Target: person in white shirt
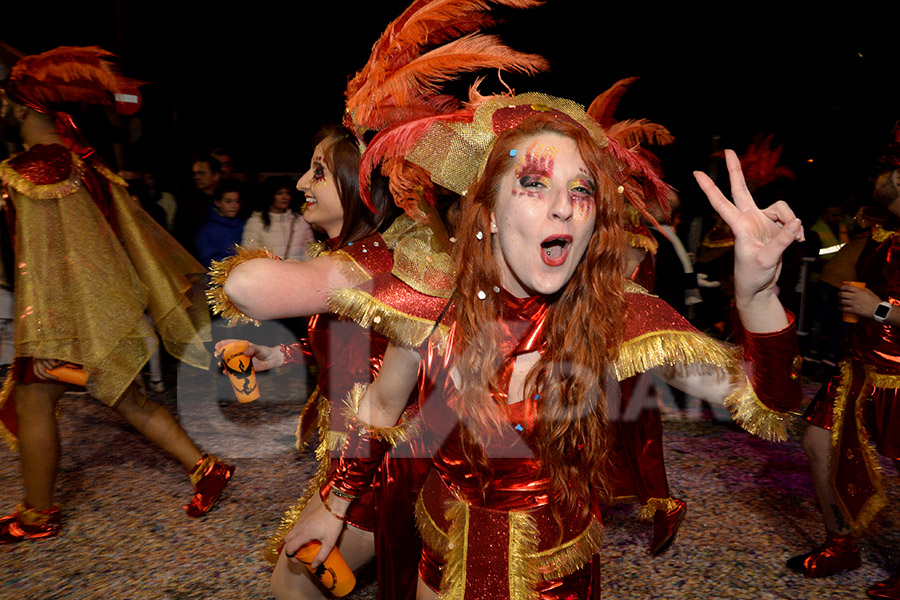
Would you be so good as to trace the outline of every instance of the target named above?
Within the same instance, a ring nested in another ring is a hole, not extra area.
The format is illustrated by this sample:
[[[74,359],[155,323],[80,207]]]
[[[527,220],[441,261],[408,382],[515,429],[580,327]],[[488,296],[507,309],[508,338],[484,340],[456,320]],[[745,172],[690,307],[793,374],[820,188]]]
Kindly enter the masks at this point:
[[[274,176],[265,179],[263,197],[269,201],[266,209],[253,212],[243,230],[241,244],[249,248],[267,248],[280,258],[304,260],[309,257],[306,252],[307,246],[314,239],[311,227],[303,219],[299,211],[294,212],[291,208],[294,186],[290,178],[286,176]]]

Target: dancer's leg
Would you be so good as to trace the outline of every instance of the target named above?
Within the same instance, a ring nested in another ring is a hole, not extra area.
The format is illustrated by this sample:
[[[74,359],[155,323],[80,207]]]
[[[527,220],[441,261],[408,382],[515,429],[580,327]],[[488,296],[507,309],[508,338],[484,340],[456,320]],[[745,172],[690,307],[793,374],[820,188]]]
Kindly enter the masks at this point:
[[[196,446],[173,416],[164,408],[142,394],[137,385],[133,383],[124,393],[114,408],[122,416],[143,435],[179,461],[187,470],[191,470],[203,456]]]
[[[39,510],[49,509],[53,504],[53,495],[60,453],[59,435],[55,412],[57,402],[67,388],[65,384],[51,383],[17,384],[15,391],[16,410],[20,459],[25,496],[25,502],[29,507]]]

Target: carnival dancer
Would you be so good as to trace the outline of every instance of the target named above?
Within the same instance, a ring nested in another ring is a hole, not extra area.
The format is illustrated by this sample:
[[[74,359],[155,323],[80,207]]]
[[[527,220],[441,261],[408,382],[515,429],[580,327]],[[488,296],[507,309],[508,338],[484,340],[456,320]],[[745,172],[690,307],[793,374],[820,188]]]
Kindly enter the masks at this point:
[[[844,357],[839,366],[839,372],[822,388],[808,408],[805,417],[809,424],[803,438],[804,448],[809,459],[814,485],[825,523],[826,542],[811,551],[788,559],[787,566],[810,577],[825,577],[861,566],[860,553],[854,537],[870,524],[877,512],[887,504],[875,451],[896,461],[900,459],[900,332],[900,261],[897,250],[899,244],[896,217],[900,217],[900,128],[898,124],[892,132],[893,140],[879,159],[879,173],[875,181],[873,199],[894,215],[894,226],[876,227],[863,248],[856,263],[856,279],[866,285],[863,289],[844,282],[840,294],[843,312],[858,316],[858,322],[849,326]],[[870,587],[868,593],[870,597],[900,599],[900,569],[891,577]]]
[[[0,544],[56,536],[61,528],[61,509],[52,501],[60,449],[55,405],[69,387],[47,371],[65,362],[82,366],[88,392],[126,418],[141,433],[179,461],[187,469],[196,492],[185,510],[191,517],[206,515],[231,477],[234,468],[200,452],[172,415],[145,395],[136,379],[155,348],[157,332],[172,355],[199,368],[209,367],[200,331],[209,324],[200,282],[204,270],[129,195],[122,180],[107,168],[80,134],[65,107],[78,103],[112,106],[115,98],[137,99],[137,81],[120,76],[107,59],[112,55],[98,48],[61,47],[39,55],[22,58],[11,71],[4,89],[27,151],[0,164],[0,175],[9,195],[15,254],[16,358],[0,397],[1,431],[20,452],[25,498],[16,511],[0,520]],[[143,313],[151,314],[152,329]]]
[[[620,147],[574,102],[536,94],[486,99],[451,127],[427,128],[406,157],[424,167],[441,186],[466,191],[454,249],[458,272],[455,297],[448,309],[450,329],[446,336],[434,335],[417,351],[389,345],[380,375],[368,389],[351,397],[360,409],[333,481],[333,490],[322,505],[310,506],[285,539],[285,553],[292,554],[311,539],[323,544],[312,565],[319,565],[334,545],[348,500],[368,487],[381,450],[386,452],[385,429],[395,426],[422,364],[419,403],[426,445],[434,451],[433,464],[416,507],[424,547],[419,569],[418,598],[455,597],[599,597],[599,526],[592,508],[608,492],[605,471],[608,436],[605,406],[616,380],[656,367],[666,380],[699,397],[726,402],[742,425],[770,438],[785,436],[783,412],[800,402],[799,379],[791,364],[797,348],[793,324],[775,296],[774,283],[782,250],[803,234],[800,223],[784,202],[759,211],[744,186],[738,161],[732,152],[727,156],[736,205],[730,203],[704,174],[696,176],[716,209],[725,215],[737,234],[738,307],[746,330],[745,354],[754,364],[752,387],[733,354],[697,332],[665,304],[637,288],[626,288],[623,275],[624,239],[619,175],[627,174]]]
[[[359,165],[361,152],[354,133],[342,127],[331,127],[320,132],[307,172],[298,180],[297,189],[304,194],[306,202],[303,218],[307,223],[327,236],[327,242],[311,245],[309,261],[285,263],[290,278],[277,288],[279,294],[293,295],[290,285],[304,287],[296,293],[308,301],[308,310],[319,309],[309,320],[309,338],[307,342],[269,347],[251,344],[244,353],[253,358],[253,367],[260,371],[287,364],[305,362],[304,353],[311,353],[319,368],[316,388],[308,399],[298,427],[298,449],[302,448],[314,431],[318,429],[319,443],[316,452],[320,467],[306,491],[286,513],[278,530],[268,544],[266,556],[273,565],[278,559],[284,533],[290,530],[296,517],[310,501],[318,502],[318,495],[329,493],[325,482],[330,472],[331,454],[343,444],[346,428],[340,402],[356,382],[372,382],[379,369],[388,338],[350,322],[341,322],[329,313],[324,301],[329,286],[358,284],[380,273],[389,271],[393,265],[391,252],[382,234],[393,221],[397,211],[386,188],[371,195],[377,210],[369,211],[359,198]],[[225,281],[234,297],[241,298],[240,286],[250,279],[256,294],[266,286],[260,281],[270,263],[276,272],[283,265],[276,261],[252,261],[257,258],[271,256],[266,250],[240,249],[235,256],[214,265],[212,296],[218,309],[228,307],[225,315],[240,320],[248,319],[236,311],[224,293]],[[353,503],[346,517],[346,525],[339,546],[350,567],[355,570],[373,558],[374,505],[371,493]],[[307,569],[297,564],[275,570],[273,588],[277,597],[322,598],[327,597],[314,582]],[[277,316],[299,316],[296,311]],[[316,295],[322,304],[315,307]],[[223,340],[218,347],[234,340]],[[240,269],[248,261],[255,262]]]
[[[391,23],[375,45],[366,66],[348,83],[345,122],[361,138],[369,132],[376,132],[363,157],[359,175],[361,198],[375,212],[373,182],[378,180],[376,169],[389,179],[390,193],[408,215],[397,220],[384,238],[393,251],[394,264],[390,271],[415,288],[421,300],[415,315],[405,315],[400,319],[376,319],[378,330],[396,342],[409,345],[411,339],[424,339],[452,291],[455,272],[452,259],[444,250],[450,243],[438,211],[437,193],[427,173],[405,160],[394,144],[394,134],[403,135],[405,124],[423,118],[440,118],[444,113],[460,108],[463,102],[441,93],[439,84],[465,72],[480,69],[498,69],[532,73],[548,66],[542,58],[513,51],[493,36],[480,33],[481,29],[497,21],[487,13],[490,3],[525,8],[539,4],[534,0],[501,0],[489,3],[471,0],[460,2],[417,1]],[[364,286],[369,283],[347,279],[336,261],[308,272],[298,266],[270,260],[253,260],[239,266],[228,274],[220,298],[231,310],[261,318],[307,315],[334,309],[334,292],[351,284]],[[392,456],[383,460],[376,489],[377,518],[375,536],[378,558],[378,598],[398,600],[415,596],[416,567],[420,553],[412,512],[419,480],[428,462],[421,459],[397,459]],[[273,574],[273,589],[278,597],[305,597],[295,584],[300,572],[297,563],[280,558]]]

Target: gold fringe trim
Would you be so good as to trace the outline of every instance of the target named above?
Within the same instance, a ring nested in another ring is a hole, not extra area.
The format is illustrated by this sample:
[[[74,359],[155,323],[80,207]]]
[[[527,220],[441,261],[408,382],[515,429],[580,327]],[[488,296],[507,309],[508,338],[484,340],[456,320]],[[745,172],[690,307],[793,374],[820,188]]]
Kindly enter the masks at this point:
[[[51,184],[35,184],[13,169],[9,164],[8,160],[0,163],[0,180],[4,181],[8,186],[29,197],[38,200],[60,199],[75,192],[83,186],[82,180],[85,168],[82,160],[76,155],[72,153],[72,170],[68,178],[60,182]]]
[[[654,255],[658,252],[658,243],[655,239],[651,239],[646,236],[634,233],[626,230],[625,232],[626,242],[628,246],[645,250]]]
[[[202,479],[209,469],[218,459],[214,454],[204,454],[199,464],[194,467],[189,474],[189,478],[193,487],[196,487],[200,480]]]
[[[878,373],[868,365],[866,371],[867,380],[876,388],[891,389],[900,389],[900,375],[890,375]]]
[[[449,330],[448,326],[440,323],[436,330],[433,321],[407,314],[383,303],[371,295],[357,289],[352,288],[336,290],[328,299],[330,310],[340,316],[351,319],[363,327],[372,329],[388,338],[393,342],[414,348],[419,346],[427,340],[433,331],[440,348],[444,347]]]
[[[414,509],[414,513],[417,527],[423,542],[427,547],[445,559],[447,550],[447,532],[443,531],[434,521],[428,512],[424,504],[421,491],[418,495]]]
[[[313,406],[317,406],[321,395],[320,387],[317,385],[308,398],[306,403],[298,419],[297,428],[295,434],[295,448],[298,452],[302,452],[306,447],[313,433],[313,429],[311,426],[304,439],[301,439],[301,427],[306,414],[311,410]]]
[[[623,289],[625,293],[631,293],[645,295],[653,297],[658,297],[650,292],[639,284],[629,279],[624,279],[623,284]]]
[[[127,182],[121,177],[103,164],[98,162],[91,163],[95,170],[113,183],[123,188],[127,188]]]
[[[11,365],[0,390],[0,409],[4,406],[9,399],[15,387],[15,379],[13,375],[13,370]],[[10,450],[14,451],[18,451],[18,441],[16,436],[0,422],[0,438],[6,443]]]
[[[858,442],[863,455],[863,459],[871,475],[874,488],[874,494],[863,507],[856,519],[851,519],[840,495],[836,493],[836,499],[842,514],[849,524],[853,533],[859,535],[866,529],[880,510],[887,506],[888,502],[882,483],[881,470],[875,451],[865,431],[863,413],[868,385],[873,385],[876,378],[881,382],[890,381],[891,376],[877,374],[870,366],[865,371],[865,380],[862,384],[857,399],[855,412],[852,418],[856,418]],[[852,381],[852,369],[850,361],[846,359],[840,362],[841,379],[835,394],[833,413],[832,442],[832,464],[836,463],[836,458],[841,450],[839,446],[839,435],[846,417],[846,406]],[[836,471],[832,469],[831,484],[834,489]]]
[[[529,557],[536,561],[536,566],[541,578],[545,580],[560,578],[581,568],[598,553],[602,543],[603,529],[599,522],[593,519],[590,525],[580,534],[573,539],[557,547],[533,554]]]
[[[445,513],[445,517],[451,525],[448,532],[444,567],[441,581],[440,592],[438,596],[439,600],[464,600],[467,574],[466,566],[467,558],[467,547],[469,523],[469,505],[461,499],[448,501]]]
[[[327,243],[315,241],[308,244],[307,249],[307,253],[311,258],[315,258],[325,253],[331,252]]]
[[[250,249],[236,244],[234,248],[234,254],[220,261],[212,261],[209,271],[210,280],[206,295],[213,314],[218,315],[227,320],[229,327],[245,323],[250,323],[256,326],[260,326],[260,321],[246,315],[235,306],[228,297],[224,290],[225,283],[234,268],[241,264],[257,258],[267,258],[274,259],[275,257],[269,250],[262,248]]]
[[[278,550],[284,540],[285,535],[290,531],[314,495],[318,493],[327,480],[330,472],[331,462],[331,457],[327,447],[327,441],[330,431],[330,403],[324,395],[318,394],[319,414],[317,423],[320,438],[320,442],[315,452],[318,463],[318,467],[316,473],[301,496],[284,514],[276,531],[267,541],[264,553],[266,561],[273,565],[277,562],[279,554]]]
[[[655,514],[658,510],[662,510],[666,512],[670,511],[678,507],[678,503],[671,497],[666,498],[652,498],[648,499],[647,503],[641,506],[638,515],[639,520],[652,520]]]
[[[729,411],[734,421],[746,431],[768,441],[785,441],[788,437],[788,423],[791,415],[771,410],[762,403],[757,396],[747,376],[740,370],[733,374],[743,377],[744,381],[724,401],[724,405]]]
[[[889,231],[884,229],[880,226],[876,226],[872,228],[872,238],[875,242],[880,243],[884,242],[892,237],[898,233],[894,231]]]
[[[670,366],[683,363],[712,365],[731,372],[737,367],[733,354],[720,343],[698,332],[692,331],[662,330],[645,334],[624,342],[621,347],[615,365],[616,377],[621,381],[659,366]]]
[[[264,555],[267,562],[273,566],[277,561],[279,554],[279,548],[283,543],[285,535],[291,530],[301,514],[315,494],[317,494],[327,480],[330,468],[330,460],[320,461],[316,472],[303,494],[284,514],[276,531],[267,541]]]
[[[524,574],[528,581],[549,580],[560,578],[581,568],[598,553],[602,543],[603,527],[594,519],[582,533],[562,545],[543,551],[537,551],[540,536],[535,528],[527,534],[534,541],[534,545],[516,547],[515,552],[521,552],[521,566],[513,570],[512,560],[514,540],[524,538],[523,530],[535,521],[526,512],[510,511],[510,573]],[[461,516],[465,517],[465,534],[468,526],[468,506],[462,499],[449,502],[446,517],[452,523],[450,531],[446,533],[437,525],[428,512],[420,491],[415,507],[415,518],[420,536],[427,547],[442,557],[446,564],[442,585],[446,582],[451,563],[465,556],[465,536],[459,541],[460,532],[456,518]],[[465,565],[456,569],[465,577]]]
[[[508,515],[509,523],[509,541],[508,558],[509,594],[510,600],[539,600],[536,587],[540,579],[539,572],[533,568],[533,558],[537,553],[539,534],[534,518],[526,512],[510,511]]]
[[[386,442],[393,447],[402,442],[415,438],[419,434],[418,421],[408,421],[405,410],[398,424],[390,427],[382,427],[369,424],[362,420],[359,414],[359,406],[368,389],[368,384],[356,383],[344,400],[345,407],[344,412],[345,417],[356,424],[361,431],[366,431],[374,439]],[[343,441],[346,441],[346,434],[343,434]]]

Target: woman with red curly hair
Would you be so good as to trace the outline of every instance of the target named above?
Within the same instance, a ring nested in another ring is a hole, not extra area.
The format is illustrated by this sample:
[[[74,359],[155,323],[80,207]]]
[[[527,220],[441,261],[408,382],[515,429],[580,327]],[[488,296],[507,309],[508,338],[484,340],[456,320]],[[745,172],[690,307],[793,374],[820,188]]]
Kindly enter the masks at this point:
[[[760,212],[744,187],[739,164],[732,153],[728,159],[736,205],[730,203],[704,174],[696,177],[713,204],[735,230],[739,281],[738,309],[747,334],[745,353],[756,365],[752,386],[731,354],[693,330],[663,302],[626,284],[622,271],[624,244],[621,174],[625,168],[597,124],[565,102],[543,96],[547,106],[530,99],[504,98],[478,107],[471,122],[492,138],[484,146],[485,160],[467,158],[479,170],[464,196],[454,253],[458,270],[455,293],[428,342],[418,349],[389,345],[378,380],[351,396],[359,411],[325,503],[308,509],[284,540],[287,557],[312,539],[323,544],[311,566],[318,566],[333,547],[348,500],[365,490],[391,439],[408,395],[418,381],[423,445],[430,449],[432,465],[416,504],[417,521],[424,545],[419,567],[418,597],[501,598],[599,598],[599,503],[606,496],[607,398],[617,392],[616,380],[653,368],[675,385],[706,399],[725,399],[739,423],[767,437],[777,437],[781,412],[799,399],[799,384],[790,379],[790,361],[766,362],[759,348],[795,350],[796,342],[791,321],[773,292],[782,250],[802,234],[801,225],[784,202]],[[763,373],[783,388],[776,393],[759,383]],[[467,140],[485,139],[462,133]]]

